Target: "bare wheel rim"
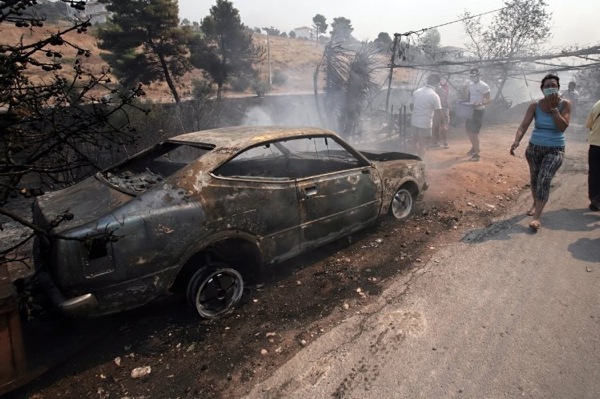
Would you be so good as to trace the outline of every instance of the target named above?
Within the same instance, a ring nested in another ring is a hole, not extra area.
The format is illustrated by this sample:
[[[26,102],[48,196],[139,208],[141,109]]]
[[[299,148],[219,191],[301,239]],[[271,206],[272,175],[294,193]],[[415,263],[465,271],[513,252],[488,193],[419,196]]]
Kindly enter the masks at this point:
[[[397,219],[402,219],[408,216],[412,210],[413,200],[411,193],[406,189],[400,188],[394,195],[391,205],[391,211],[393,216]]]
[[[243,293],[243,278],[236,270],[229,268],[224,268],[207,272],[193,283],[194,287],[194,302],[193,304],[200,316],[207,318],[215,318],[220,316],[233,308],[241,298]]]

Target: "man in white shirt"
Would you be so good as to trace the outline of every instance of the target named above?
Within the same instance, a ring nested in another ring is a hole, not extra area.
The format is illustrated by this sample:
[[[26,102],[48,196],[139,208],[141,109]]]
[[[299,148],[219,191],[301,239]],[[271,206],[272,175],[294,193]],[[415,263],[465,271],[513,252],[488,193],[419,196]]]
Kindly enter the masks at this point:
[[[441,118],[441,111],[442,107],[440,98],[435,89],[440,84],[440,76],[436,74],[432,74],[428,76],[426,85],[418,89],[413,93],[412,100],[411,126],[415,139],[416,149],[418,154],[422,159],[425,154],[428,138],[432,137],[432,133],[433,117]]]
[[[468,98],[466,100],[474,106],[473,116],[469,119],[467,119],[465,126],[467,135],[471,143],[471,148],[467,154],[471,156],[470,161],[478,161],[480,157],[479,154],[480,150],[479,135],[482,124],[485,107],[490,101],[490,89],[488,85],[480,79],[480,74],[478,69],[472,69],[470,72],[470,77],[471,81],[468,86],[467,91]]]
[[[563,98],[569,100],[571,103],[571,110],[570,114],[571,118],[571,122],[575,120],[578,108],[577,107],[580,95],[576,89],[576,83],[572,81],[568,85],[568,90],[563,92],[562,95]]]

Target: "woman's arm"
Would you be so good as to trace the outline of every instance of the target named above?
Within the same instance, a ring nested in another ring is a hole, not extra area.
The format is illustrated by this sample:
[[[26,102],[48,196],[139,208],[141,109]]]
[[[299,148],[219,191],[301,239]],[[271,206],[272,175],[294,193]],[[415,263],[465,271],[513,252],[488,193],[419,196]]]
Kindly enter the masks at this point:
[[[511,146],[510,153],[512,155],[514,155],[514,150],[519,146],[520,142],[525,134],[535,115],[535,110],[537,106],[537,102],[532,102],[529,106],[521,123],[517,129],[514,142]]]

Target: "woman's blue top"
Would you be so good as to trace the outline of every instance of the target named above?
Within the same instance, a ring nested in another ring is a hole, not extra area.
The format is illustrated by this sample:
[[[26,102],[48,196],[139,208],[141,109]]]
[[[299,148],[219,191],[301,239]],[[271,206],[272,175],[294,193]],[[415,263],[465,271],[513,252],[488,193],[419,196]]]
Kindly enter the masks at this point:
[[[541,110],[539,103],[538,103],[535,110],[535,124],[531,136],[530,143],[540,146],[549,147],[565,147],[565,139],[564,132],[559,131],[556,126],[554,119],[551,113],[547,113]],[[562,101],[559,107],[559,112],[562,108]]]

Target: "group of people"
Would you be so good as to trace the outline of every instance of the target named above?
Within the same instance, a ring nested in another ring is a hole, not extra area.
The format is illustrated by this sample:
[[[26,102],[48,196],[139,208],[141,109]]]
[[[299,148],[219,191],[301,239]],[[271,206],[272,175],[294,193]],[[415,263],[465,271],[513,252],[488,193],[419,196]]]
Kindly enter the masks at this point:
[[[532,217],[528,226],[536,232],[541,226],[541,216],[549,197],[552,179],[562,164],[565,153],[565,132],[577,107],[579,96],[575,83],[571,82],[566,92],[560,93],[560,80],[557,75],[549,74],[542,79],[540,87],[543,94],[543,98],[530,104],[521,123],[517,129],[515,139],[510,148],[510,154],[514,155],[530,125],[535,122],[525,153],[529,168],[533,203],[527,214]],[[440,76],[432,73],[427,80],[427,84],[413,93],[413,104],[412,125],[419,155],[424,156],[427,141],[430,137],[434,137],[434,147],[440,136],[433,136],[434,128],[443,133],[444,148],[448,148],[445,134],[449,123],[448,113],[443,110],[448,108],[447,88],[442,88]],[[490,88],[481,78],[478,70],[473,68],[470,72],[471,81],[467,87],[465,100],[469,102],[474,108],[472,116],[466,120],[465,129],[471,144],[471,148],[468,153],[470,160],[478,161],[480,151],[479,138],[485,107],[490,101]],[[589,112],[585,125],[590,131],[588,139],[589,144],[588,157],[588,195],[590,202],[589,207],[590,211],[600,211],[600,102],[598,100]],[[442,99],[445,95],[445,105]]]
[[[442,80],[439,74],[430,74],[424,86],[418,89],[413,93],[411,122],[412,132],[415,139],[415,146],[418,154],[423,158],[427,148],[449,148],[447,137],[450,122],[449,95],[449,89],[447,81]],[[485,107],[490,101],[490,87],[481,80],[479,70],[473,68],[470,72],[470,82],[466,89],[466,96],[464,100],[473,107],[473,115],[466,120],[465,131],[471,143],[471,148],[467,154],[471,161],[478,161],[480,157],[479,133],[482,126]]]

